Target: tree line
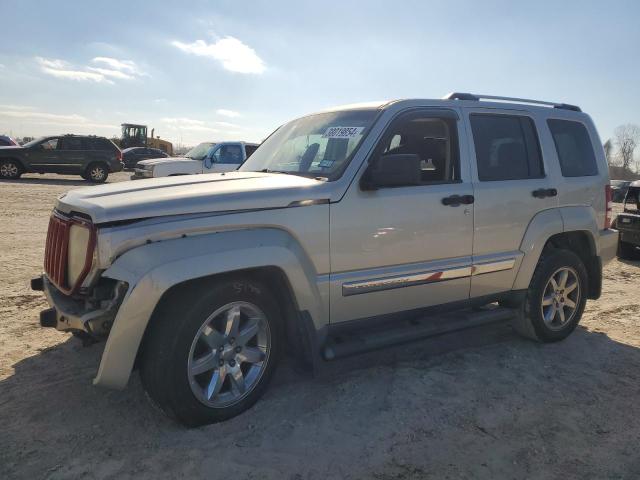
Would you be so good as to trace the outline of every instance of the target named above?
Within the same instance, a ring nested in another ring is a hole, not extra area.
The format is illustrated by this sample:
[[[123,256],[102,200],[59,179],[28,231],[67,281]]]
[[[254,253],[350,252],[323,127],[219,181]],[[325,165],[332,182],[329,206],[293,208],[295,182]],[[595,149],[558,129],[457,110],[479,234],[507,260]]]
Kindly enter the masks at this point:
[[[607,140],[603,146],[612,178],[627,179],[633,179],[638,177],[640,173],[640,162],[634,159],[634,154],[636,149],[640,143],[640,126],[633,124],[625,124],[617,127],[614,131],[613,138]]]

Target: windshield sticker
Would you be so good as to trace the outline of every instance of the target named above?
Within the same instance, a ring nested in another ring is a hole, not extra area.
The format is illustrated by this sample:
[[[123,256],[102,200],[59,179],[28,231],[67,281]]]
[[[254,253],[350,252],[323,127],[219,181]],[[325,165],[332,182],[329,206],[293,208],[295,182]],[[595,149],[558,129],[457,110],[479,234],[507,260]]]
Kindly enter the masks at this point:
[[[329,127],[323,135],[323,138],[354,138],[361,134],[365,127],[341,127],[338,126],[334,127]]]
[[[319,163],[319,167],[322,168],[329,168],[333,165],[334,161],[333,159],[324,159]]]

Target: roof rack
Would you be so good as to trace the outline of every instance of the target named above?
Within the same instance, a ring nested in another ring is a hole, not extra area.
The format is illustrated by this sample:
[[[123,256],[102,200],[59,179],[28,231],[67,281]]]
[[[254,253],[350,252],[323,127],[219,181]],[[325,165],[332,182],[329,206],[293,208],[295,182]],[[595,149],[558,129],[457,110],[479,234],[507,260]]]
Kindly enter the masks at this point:
[[[488,100],[495,100],[508,102],[521,103],[550,106],[554,108],[580,112],[582,111],[580,107],[574,105],[563,103],[550,102],[537,100],[508,97],[488,95],[454,92],[443,97],[443,99],[454,100],[461,100],[480,101],[481,99]]]

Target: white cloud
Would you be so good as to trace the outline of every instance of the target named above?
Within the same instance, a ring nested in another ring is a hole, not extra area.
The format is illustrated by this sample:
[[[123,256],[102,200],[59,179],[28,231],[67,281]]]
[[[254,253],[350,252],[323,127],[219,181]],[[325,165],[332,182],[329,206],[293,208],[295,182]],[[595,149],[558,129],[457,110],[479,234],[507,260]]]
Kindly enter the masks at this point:
[[[212,132],[214,133],[220,131],[214,128],[208,127],[204,121],[183,117],[167,117],[160,119],[168,128],[173,129],[208,132]]]
[[[222,127],[233,128],[241,128],[241,127],[235,124],[227,122],[217,121],[216,120],[215,124]]]
[[[55,121],[61,123],[85,122],[88,120],[84,117],[76,114],[66,115],[54,114],[43,112],[23,110],[6,110],[0,111],[0,115],[8,117],[25,119],[38,120]]]
[[[110,77],[120,79],[129,80],[133,78],[133,76],[123,72],[116,70],[112,70],[96,67],[88,67],[89,71],[97,73],[106,77]]]
[[[64,61],[56,59],[51,60],[40,57],[36,57],[36,60],[39,64],[42,71],[57,78],[62,78],[83,81],[91,81],[112,83],[101,74],[93,72],[77,70],[72,68]]]
[[[31,106],[19,105],[8,105],[4,104],[6,105],[0,105],[0,109],[15,110],[34,110],[35,108]]]
[[[213,43],[209,44],[202,40],[197,40],[192,43],[185,43],[178,41],[172,41],[171,44],[182,51],[198,56],[207,57],[219,61],[226,70],[239,73],[260,74],[264,72],[266,68],[264,61],[258,56],[255,50],[234,37],[227,36]]]
[[[238,112],[234,111],[225,109],[220,109],[216,110],[217,115],[225,116],[231,118],[236,118],[241,116],[242,115]]]
[[[108,57],[94,57],[92,60],[93,63],[104,64],[114,70],[122,71],[126,71],[135,74],[140,74],[139,70],[137,66],[134,61],[128,60],[119,60],[114,58]]]
[[[99,129],[103,130],[108,129],[117,132],[119,126],[112,124],[96,123],[79,114],[59,114],[37,111],[32,107],[16,105],[0,105],[0,119],[6,120],[2,123],[10,127],[18,123],[24,127],[24,124],[32,126],[36,125],[41,126],[55,126],[59,128],[80,128],[86,131],[90,129]]]
[[[131,80],[138,76],[143,75],[133,61],[127,60],[119,60],[107,57],[95,57],[92,62],[99,65],[103,64],[110,68],[105,68],[101,66],[74,67],[64,60],[56,59],[49,59],[41,57],[35,57],[42,71],[54,77],[82,81],[93,81],[99,83],[103,83],[114,84],[113,79],[124,80]]]

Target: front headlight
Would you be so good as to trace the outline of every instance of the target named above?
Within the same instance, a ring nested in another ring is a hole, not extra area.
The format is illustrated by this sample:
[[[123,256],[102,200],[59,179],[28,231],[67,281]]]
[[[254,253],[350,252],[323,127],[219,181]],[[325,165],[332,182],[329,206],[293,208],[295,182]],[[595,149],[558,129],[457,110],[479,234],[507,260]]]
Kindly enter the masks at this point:
[[[81,224],[74,224],[70,226],[69,237],[67,262],[67,279],[70,286],[75,285],[85,269],[90,264],[93,253],[89,251],[91,236],[91,232],[89,228]]]

